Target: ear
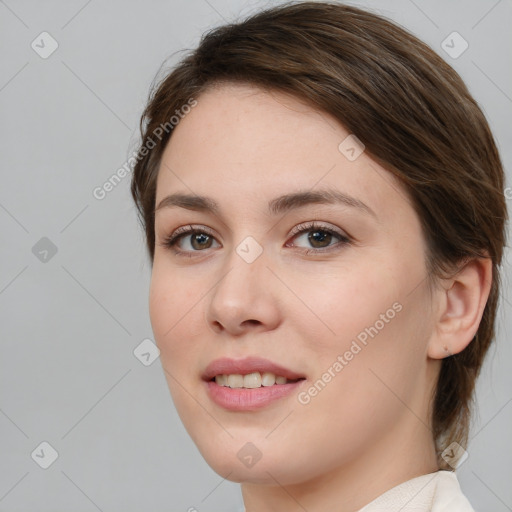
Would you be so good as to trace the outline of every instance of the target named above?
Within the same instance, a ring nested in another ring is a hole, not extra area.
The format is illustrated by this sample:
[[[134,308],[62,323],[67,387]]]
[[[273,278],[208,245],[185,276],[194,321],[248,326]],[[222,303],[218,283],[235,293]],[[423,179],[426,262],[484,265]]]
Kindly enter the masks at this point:
[[[458,353],[465,349],[473,339],[478,329],[491,288],[492,278],[492,260],[487,258],[469,260],[455,276],[442,280],[440,288],[434,295],[438,303],[436,325],[428,345],[428,357],[435,359],[441,359]]]

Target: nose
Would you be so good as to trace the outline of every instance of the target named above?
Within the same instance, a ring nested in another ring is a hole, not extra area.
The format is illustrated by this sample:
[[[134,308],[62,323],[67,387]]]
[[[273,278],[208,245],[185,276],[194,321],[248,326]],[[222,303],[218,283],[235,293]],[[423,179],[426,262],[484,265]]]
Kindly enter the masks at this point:
[[[220,277],[207,297],[205,317],[208,326],[217,334],[225,333],[234,336],[240,336],[248,332],[262,332],[274,329],[278,326],[282,319],[280,295],[284,291],[279,289],[279,285],[283,286],[268,267],[269,262],[265,256],[265,251],[254,261],[247,263],[234,249],[232,254],[227,258]]]

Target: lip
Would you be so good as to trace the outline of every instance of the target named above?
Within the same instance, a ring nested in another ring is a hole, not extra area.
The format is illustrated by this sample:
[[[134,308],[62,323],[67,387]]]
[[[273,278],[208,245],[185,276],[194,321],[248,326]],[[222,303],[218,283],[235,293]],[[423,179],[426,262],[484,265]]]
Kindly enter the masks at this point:
[[[291,370],[266,359],[258,357],[253,356],[240,359],[222,358],[214,360],[207,366],[202,375],[202,380],[209,381],[217,375],[227,374],[240,374],[245,375],[254,372],[258,372],[262,373],[267,372],[273,373],[277,376],[283,376],[290,380],[305,378],[305,376]]]
[[[284,384],[277,384],[270,386],[250,389],[242,388],[232,388],[218,385],[215,381],[208,381],[204,383],[206,387],[208,395],[213,402],[226,409],[232,411],[254,411],[267,406],[277,400],[288,396],[298,389],[299,386],[302,386],[305,380],[300,380],[296,382]]]
[[[305,383],[305,376],[266,359],[258,357],[247,357],[239,360],[224,358],[215,360],[209,364],[203,373],[202,378],[205,382],[206,390],[210,399],[218,405],[228,410],[235,411],[254,411],[267,406],[277,400],[288,396]],[[227,374],[240,374],[245,375],[253,372],[268,372],[285,377],[290,380],[303,379],[296,382],[288,383],[249,389],[245,388],[233,388],[218,385],[213,379],[216,375]]]

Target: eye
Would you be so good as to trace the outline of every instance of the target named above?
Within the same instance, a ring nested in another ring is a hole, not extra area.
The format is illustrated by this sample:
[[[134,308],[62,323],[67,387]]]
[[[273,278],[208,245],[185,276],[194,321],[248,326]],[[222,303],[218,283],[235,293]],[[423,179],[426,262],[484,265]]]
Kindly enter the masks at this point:
[[[292,238],[300,240],[302,237],[312,248],[301,249],[305,254],[318,253],[324,253],[348,244],[352,241],[350,238],[342,232],[335,229],[316,222],[309,222],[298,225],[294,228],[291,233]],[[212,248],[214,243],[218,244],[212,231],[208,228],[204,226],[195,226],[189,225],[178,228],[168,237],[163,240],[162,246],[173,250],[176,255],[188,257],[193,257],[194,253],[202,252],[203,250]],[[290,243],[285,245],[289,247]]]
[[[336,229],[314,222],[310,222],[301,224],[295,227],[291,234],[292,234],[293,238],[298,240],[302,239],[313,247],[303,251],[307,254],[314,253],[325,253],[329,251],[333,248],[337,248],[349,244],[351,241],[349,237]],[[337,243],[332,244],[331,242],[335,241],[338,240]]]
[[[205,249],[211,248],[212,244],[215,240],[211,230],[203,226],[195,227],[190,225],[181,227],[175,230],[170,236],[165,239],[161,245],[172,250],[177,254],[191,257],[193,252],[199,252]]]

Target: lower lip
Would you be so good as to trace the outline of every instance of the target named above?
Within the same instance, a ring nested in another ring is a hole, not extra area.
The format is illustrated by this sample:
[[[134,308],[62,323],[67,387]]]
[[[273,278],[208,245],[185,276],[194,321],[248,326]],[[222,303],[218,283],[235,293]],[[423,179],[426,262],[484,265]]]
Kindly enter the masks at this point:
[[[306,380],[301,380],[291,383],[275,385],[250,389],[246,388],[233,388],[218,385],[215,381],[211,381],[205,382],[209,396],[216,404],[226,409],[236,411],[248,411],[260,409],[279,399],[286,397],[293,393]]]

